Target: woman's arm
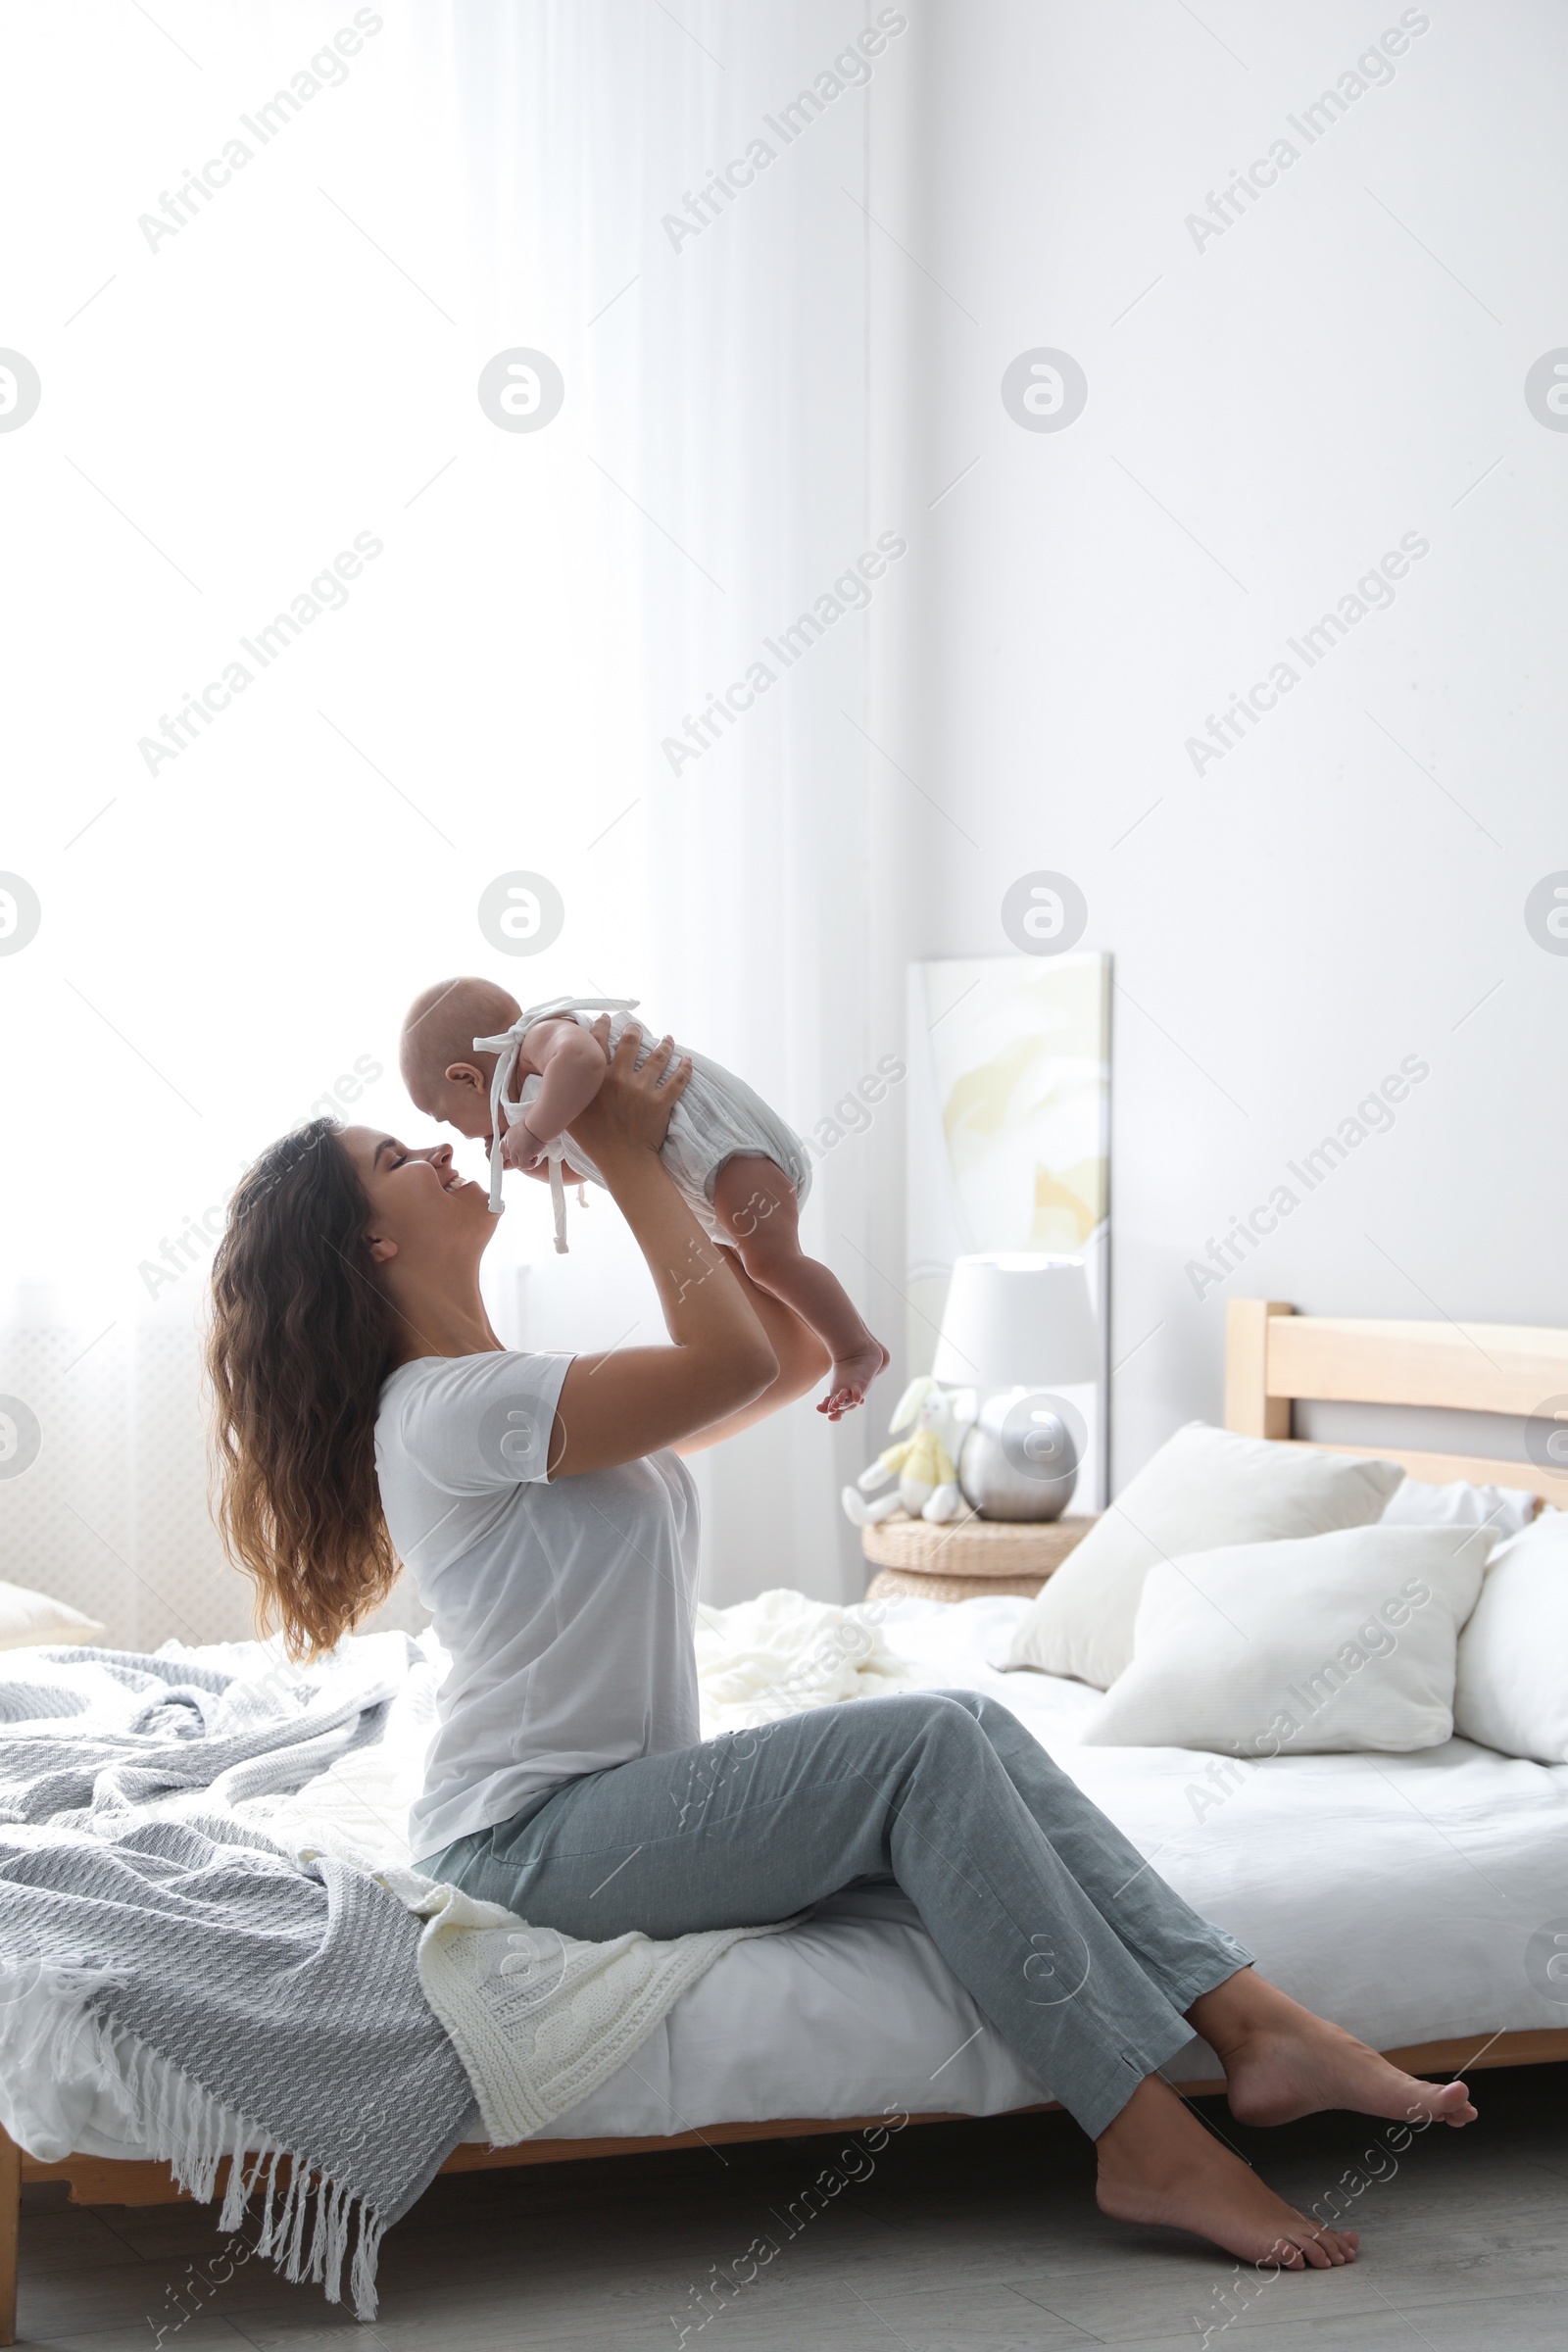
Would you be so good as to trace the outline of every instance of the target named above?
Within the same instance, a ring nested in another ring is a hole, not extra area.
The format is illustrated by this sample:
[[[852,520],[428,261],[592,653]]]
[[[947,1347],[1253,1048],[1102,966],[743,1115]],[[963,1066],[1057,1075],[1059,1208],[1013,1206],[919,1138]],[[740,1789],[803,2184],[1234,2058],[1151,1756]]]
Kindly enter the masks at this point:
[[[550,1449],[551,1476],[570,1476],[630,1461],[721,1423],[759,1399],[778,1380],[779,1364],[761,1322],[726,1260],[730,1253],[708,1241],[658,1156],[671,1111],[689,1074],[689,1063],[665,1079],[673,1049],[667,1038],[637,1071],[638,1032],[628,1027],[594,1100],[574,1122],[575,1130],[626,1218],[655,1281],[672,1346],[630,1349],[574,1358],[563,1384]]]
[[[698,1452],[747,1429],[808,1392],[832,1369],[831,1352],[813,1330],[783,1302],[752,1283],[734,1250],[721,1245],[721,1252],[761,1324],[779,1366],[777,1379],[751,1403],[676,1444],[673,1449],[684,1455]]]

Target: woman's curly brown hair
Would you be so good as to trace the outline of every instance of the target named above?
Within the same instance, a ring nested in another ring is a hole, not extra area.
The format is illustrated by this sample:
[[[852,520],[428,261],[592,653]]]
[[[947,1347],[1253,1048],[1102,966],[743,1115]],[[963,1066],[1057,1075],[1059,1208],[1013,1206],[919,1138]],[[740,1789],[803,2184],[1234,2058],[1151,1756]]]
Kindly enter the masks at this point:
[[[258,1587],[257,1619],[263,1631],[281,1624],[289,1656],[309,1658],[329,1647],[389,1592],[400,1570],[378,1498],[373,1441],[379,1390],[392,1361],[394,1315],[376,1281],[367,1238],[369,1202],[333,1119],[315,1120],[269,1148],[237,1186],[212,1271],[213,1314],[206,1364],[216,1397],[216,1517],[229,1554]]]

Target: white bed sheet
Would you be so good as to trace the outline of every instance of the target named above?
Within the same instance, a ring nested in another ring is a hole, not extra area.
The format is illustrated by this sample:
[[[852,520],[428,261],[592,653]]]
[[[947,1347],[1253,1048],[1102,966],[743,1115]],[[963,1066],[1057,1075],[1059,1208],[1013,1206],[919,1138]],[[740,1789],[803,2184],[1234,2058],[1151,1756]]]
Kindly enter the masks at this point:
[[[1025,1601],[990,1597],[960,1604],[897,1602],[881,1623],[919,1687],[981,1690],[1008,1706],[1191,1903],[1242,1938],[1268,1975],[1300,1999],[1380,2047],[1568,2024],[1568,1982],[1558,2001],[1531,1941],[1555,1923],[1568,1935],[1568,1769],[1511,1760],[1458,1740],[1417,1755],[1289,1757],[1262,1765],[1225,1794],[1204,1776],[1212,1759],[1186,1749],[1079,1747],[1076,1731],[1099,1693],[1057,1678],[996,1670]],[[1016,2062],[943,1963],[898,1889],[865,1889],[836,1898],[800,1930],[735,1946],[677,2004],[625,2067],[540,2137],[658,2136],[727,2122],[941,2111],[982,2115],[1029,2104],[1050,2093]],[[124,2120],[101,2100],[82,2129],[82,2152],[129,2156]],[[1219,2070],[1197,2040],[1171,2071],[1194,2079]]]

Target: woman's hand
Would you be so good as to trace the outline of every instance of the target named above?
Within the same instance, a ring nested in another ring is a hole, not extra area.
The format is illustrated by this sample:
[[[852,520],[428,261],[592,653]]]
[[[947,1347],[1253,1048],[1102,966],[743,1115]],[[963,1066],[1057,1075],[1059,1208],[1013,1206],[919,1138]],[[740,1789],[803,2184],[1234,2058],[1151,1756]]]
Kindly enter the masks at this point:
[[[657,1153],[664,1139],[672,1112],[693,1072],[689,1056],[674,1062],[673,1041],[667,1036],[650,1051],[640,1069],[635,1064],[643,1034],[635,1023],[627,1023],[594,1100],[570,1121],[571,1132],[598,1165],[618,1152],[641,1150]],[[602,1016],[592,1032],[608,1054],[609,1016]]]

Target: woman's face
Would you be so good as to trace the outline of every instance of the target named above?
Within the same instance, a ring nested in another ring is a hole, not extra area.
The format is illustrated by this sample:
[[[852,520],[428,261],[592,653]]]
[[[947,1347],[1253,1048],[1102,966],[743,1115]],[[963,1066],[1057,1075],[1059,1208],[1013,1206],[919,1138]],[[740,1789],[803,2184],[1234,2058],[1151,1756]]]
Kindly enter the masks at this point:
[[[470,1271],[492,1237],[499,1220],[489,1213],[487,1188],[462,1178],[453,1165],[453,1147],[446,1143],[412,1151],[397,1139],[370,1128],[348,1127],[340,1139],[360,1178],[371,1209],[368,1232],[379,1263],[396,1262],[404,1275]]]

